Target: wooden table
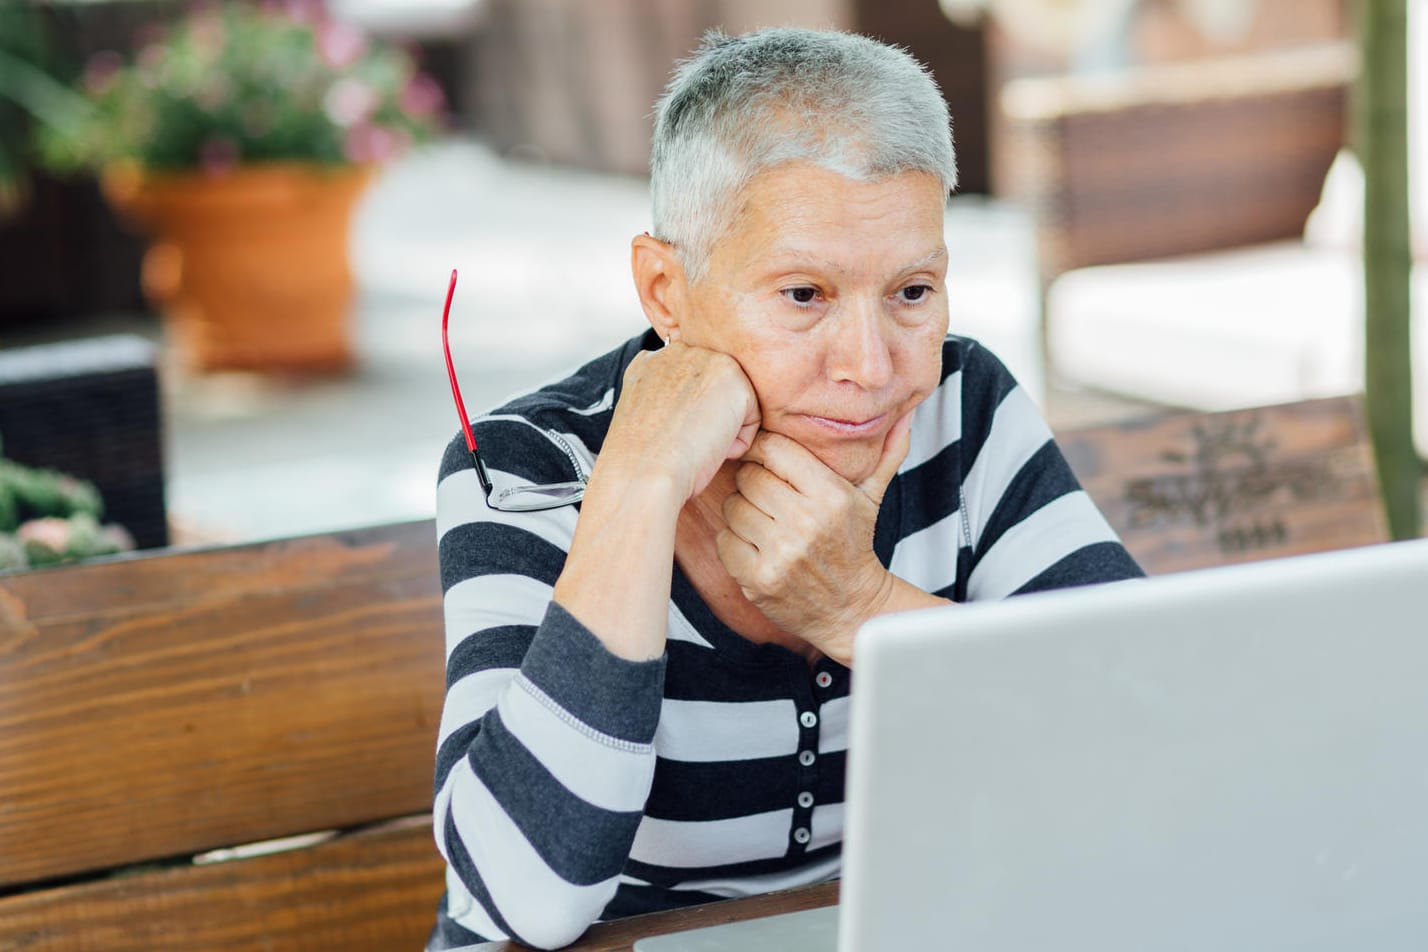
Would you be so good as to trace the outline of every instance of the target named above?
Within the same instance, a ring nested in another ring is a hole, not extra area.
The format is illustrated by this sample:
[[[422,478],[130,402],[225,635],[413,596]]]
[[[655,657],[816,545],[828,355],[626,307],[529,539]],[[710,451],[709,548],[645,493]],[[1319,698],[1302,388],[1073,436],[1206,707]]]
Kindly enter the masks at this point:
[[[576,943],[566,947],[567,952],[632,952],[633,943],[642,938],[767,916],[834,905],[838,900],[838,881],[740,899],[723,901],[593,925]],[[525,952],[529,947],[513,941],[501,941],[463,947],[462,952]]]

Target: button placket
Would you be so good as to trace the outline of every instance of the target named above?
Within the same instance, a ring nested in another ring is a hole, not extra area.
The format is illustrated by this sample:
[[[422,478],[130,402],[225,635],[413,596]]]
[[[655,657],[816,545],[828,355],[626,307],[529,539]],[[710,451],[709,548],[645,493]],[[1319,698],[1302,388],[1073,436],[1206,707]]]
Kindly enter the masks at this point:
[[[817,788],[817,771],[820,717],[816,709],[819,703],[811,691],[806,672],[801,679],[798,720],[799,726],[799,751],[797,758],[799,766],[796,772],[796,794],[791,826],[791,850],[798,853],[804,851],[812,840],[812,813],[816,799],[812,791]],[[812,683],[820,686],[819,677],[815,676]]]

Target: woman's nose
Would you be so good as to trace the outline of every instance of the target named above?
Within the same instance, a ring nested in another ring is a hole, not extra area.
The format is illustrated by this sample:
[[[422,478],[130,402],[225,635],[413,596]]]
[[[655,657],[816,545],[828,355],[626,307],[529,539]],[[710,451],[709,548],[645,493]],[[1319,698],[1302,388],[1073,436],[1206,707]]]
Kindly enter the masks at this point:
[[[851,382],[864,389],[875,390],[885,386],[892,380],[893,368],[891,343],[879,303],[855,302],[844,314],[845,320],[838,322],[829,362],[831,375],[836,382]]]

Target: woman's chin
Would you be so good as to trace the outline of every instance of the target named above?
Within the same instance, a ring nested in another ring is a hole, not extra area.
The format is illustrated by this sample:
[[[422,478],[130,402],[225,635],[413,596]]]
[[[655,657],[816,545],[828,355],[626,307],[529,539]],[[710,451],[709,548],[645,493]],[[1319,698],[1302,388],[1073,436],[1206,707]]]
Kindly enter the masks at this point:
[[[832,445],[810,446],[806,447],[826,466],[845,480],[856,485],[873,474],[881,456],[882,438],[869,441],[846,441]]]

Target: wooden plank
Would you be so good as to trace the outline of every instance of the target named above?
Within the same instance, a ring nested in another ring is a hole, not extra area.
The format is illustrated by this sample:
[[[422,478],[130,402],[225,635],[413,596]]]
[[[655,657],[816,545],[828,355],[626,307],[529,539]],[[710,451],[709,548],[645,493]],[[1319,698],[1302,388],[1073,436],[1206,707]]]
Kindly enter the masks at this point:
[[[1357,397],[1343,397],[1220,413],[1175,413],[1129,423],[1058,434],[1057,439],[1079,479],[1146,571],[1155,574],[1376,543],[1388,540],[1374,469]]]
[[[432,764],[444,684],[442,616],[433,532],[429,522],[225,549],[173,553],[0,577],[0,877],[1,886],[319,829],[344,827],[430,810]]]
[[[211,865],[168,868],[36,892],[0,897],[0,948],[40,952],[99,950],[106,952],[238,952],[244,950],[299,952],[385,952],[422,949],[435,921],[435,910],[443,888],[443,863],[433,844],[429,815],[294,851]]]
[[[430,519],[246,544],[145,551],[66,566],[26,572],[0,574],[0,639],[28,625],[40,625],[76,615],[145,614],[186,605],[238,600],[255,591],[281,591],[345,585],[366,577],[399,578],[426,574],[435,566],[435,528]]]
[[[833,905],[838,901],[839,882],[821,884],[607,922],[594,925],[576,942],[564,948],[564,952],[632,952],[633,943],[643,938]],[[471,952],[529,952],[529,946],[512,941],[482,943],[468,948]]]

